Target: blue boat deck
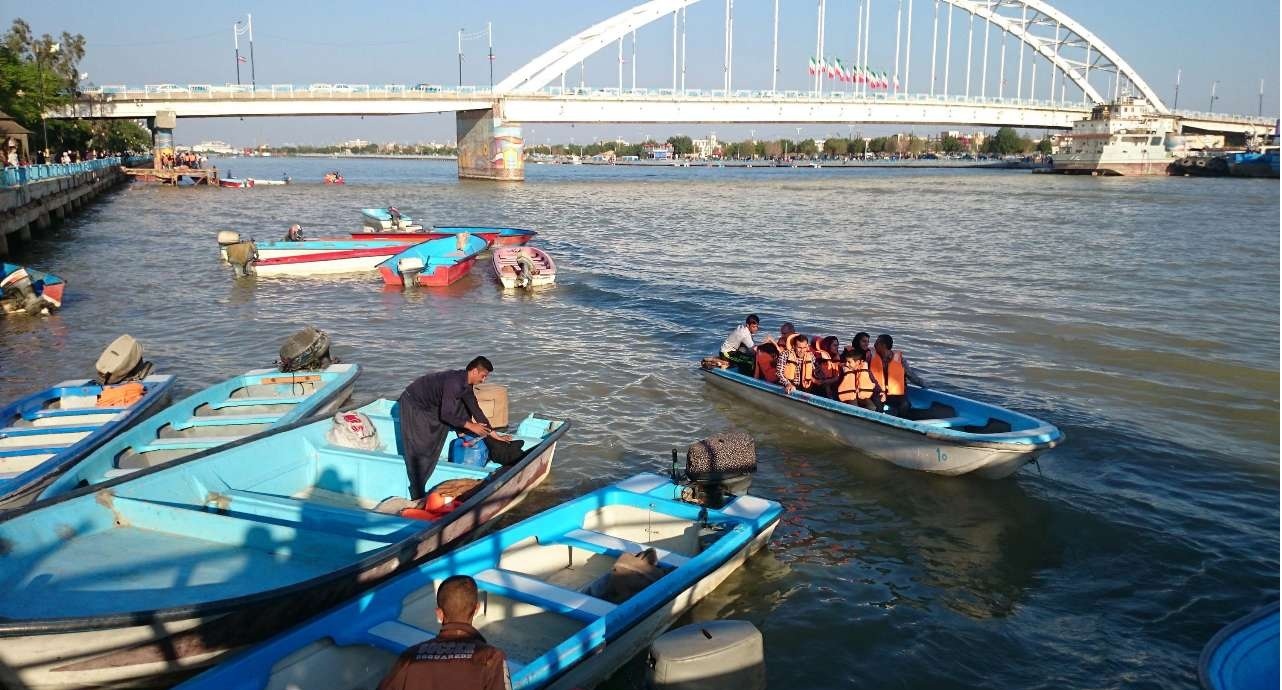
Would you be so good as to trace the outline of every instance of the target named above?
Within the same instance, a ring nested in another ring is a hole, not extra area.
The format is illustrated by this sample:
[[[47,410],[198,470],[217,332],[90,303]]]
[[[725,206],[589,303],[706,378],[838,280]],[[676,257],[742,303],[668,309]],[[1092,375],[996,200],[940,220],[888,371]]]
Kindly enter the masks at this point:
[[[782,510],[776,503],[750,497],[739,498],[721,511],[672,500],[679,489],[660,476],[643,474],[569,502],[433,560],[178,687],[182,690],[237,690],[288,686],[340,690],[373,687],[402,651],[437,634],[435,588],[447,575],[469,574],[478,582],[481,608],[473,623],[491,643],[505,650],[513,688],[539,688],[585,661],[613,653],[622,664],[635,648],[625,643],[616,650],[607,644],[640,629],[642,644],[663,627],[645,628],[641,621],[671,604],[673,617],[698,600],[691,587],[710,580],[713,586],[730,571],[722,567],[775,524]],[[611,597],[606,578],[618,555],[655,547],[666,573],[630,598]],[[574,678],[574,682],[591,685],[593,677]]]
[[[372,510],[384,498],[407,496],[405,464],[396,451],[396,432],[391,401],[378,401],[362,408],[373,420],[385,447],[379,453],[336,447],[325,438],[331,421],[319,421],[107,487],[104,491],[77,496],[14,516],[0,525],[0,617],[22,620],[125,613],[216,601],[275,589],[338,571],[387,546],[401,542],[429,528],[430,522]],[[487,477],[498,465],[477,468],[448,463],[445,450],[428,486],[450,479]],[[531,417],[523,421],[515,434],[533,448],[560,424]]]

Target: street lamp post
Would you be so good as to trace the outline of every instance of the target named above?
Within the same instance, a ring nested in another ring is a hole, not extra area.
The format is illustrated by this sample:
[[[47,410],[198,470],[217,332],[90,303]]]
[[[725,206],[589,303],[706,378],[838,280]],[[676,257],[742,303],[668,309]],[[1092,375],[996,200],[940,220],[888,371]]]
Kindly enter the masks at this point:
[[[60,47],[58,43],[37,44],[35,52],[38,72],[40,95],[40,104],[42,132],[42,146],[44,154],[45,163],[49,163],[50,153],[48,146],[47,123],[45,112],[45,87],[43,73],[42,57],[46,54],[51,56],[59,51]]]
[[[1218,80],[1213,80],[1211,88],[1210,103],[1208,108],[1208,112],[1213,112],[1214,103],[1217,98],[1216,91],[1218,84]]]

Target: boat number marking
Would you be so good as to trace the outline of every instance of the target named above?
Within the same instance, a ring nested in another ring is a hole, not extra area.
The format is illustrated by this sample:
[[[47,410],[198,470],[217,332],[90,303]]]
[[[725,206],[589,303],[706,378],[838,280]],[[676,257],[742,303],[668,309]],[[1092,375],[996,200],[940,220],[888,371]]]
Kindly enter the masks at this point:
[[[940,464],[948,460],[948,455],[943,452],[941,448],[936,448],[937,460]]]

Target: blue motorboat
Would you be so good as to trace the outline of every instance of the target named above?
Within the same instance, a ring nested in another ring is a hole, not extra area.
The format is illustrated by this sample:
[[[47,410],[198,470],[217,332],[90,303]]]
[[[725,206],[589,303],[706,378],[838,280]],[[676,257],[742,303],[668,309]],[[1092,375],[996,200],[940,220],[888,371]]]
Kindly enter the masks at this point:
[[[448,462],[445,450],[427,485],[464,478],[474,484],[452,502],[454,509],[427,520],[402,514],[407,494],[406,467],[397,450],[399,415],[392,400],[379,400],[360,408],[358,448],[343,434],[354,415],[295,423],[99,484],[93,491],[68,493],[0,517],[0,666],[19,687],[36,688],[166,685],[215,660],[222,653],[251,644],[357,594],[466,537],[520,501],[549,471],[556,443],[570,424],[529,415],[513,434],[525,443],[525,452],[511,464],[474,467]]]
[[[947,476],[970,474],[991,479],[1005,478],[1063,441],[1064,435],[1056,426],[1028,415],[960,395],[907,385],[907,395],[911,408],[904,418],[800,391],[786,395],[782,386],[726,369],[700,369],[709,383],[782,416],[790,418],[833,436],[849,446],[902,467]]]
[[[152,374],[142,379],[143,395],[125,405],[100,406],[105,387],[96,380],[75,380],[65,381],[17,400],[0,409],[0,509],[12,507],[28,502],[58,476],[93,453],[118,434],[161,409],[168,403],[175,376]]]
[[[50,498],[147,468],[165,464],[271,428],[282,426],[319,414],[333,414],[349,398],[361,368],[358,364],[338,363],[320,370],[283,373],[277,369],[253,370],[209,387],[174,404],[113,439],[69,469],[39,494],[40,499]]]
[[[418,285],[433,287],[450,285],[468,273],[480,254],[488,248],[489,244],[485,239],[474,235],[460,235],[456,237],[427,241],[409,246],[377,266],[385,284],[393,286]]]
[[[769,540],[782,511],[777,502],[741,495],[718,509],[682,502],[683,487],[662,476],[642,474],[587,494],[430,561],[177,687],[183,690],[259,690],[270,687],[339,690],[373,688],[402,651],[433,636],[440,626],[435,617],[435,587],[445,577],[461,574],[473,576],[482,592],[481,609],[473,623],[490,643],[505,651],[513,689],[592,687],[641,650]],[[617,556],[654,548],[662,575],[628,597],[611,596],[610,573]]]
[[[1280,620],[1278,603],[1274,603],[1233,622],[1214,636],[1203,650],[1198,666],[1200,683],[1205,690],[1272,690],[1279,687],[1280,678],[1279,630]]]

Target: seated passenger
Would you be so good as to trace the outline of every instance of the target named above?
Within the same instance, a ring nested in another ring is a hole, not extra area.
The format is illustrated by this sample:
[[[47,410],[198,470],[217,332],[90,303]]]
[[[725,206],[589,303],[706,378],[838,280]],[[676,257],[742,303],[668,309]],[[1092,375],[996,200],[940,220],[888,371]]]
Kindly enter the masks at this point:
[[[284,239],[288,242],[299,242],[304,241],[304,237],[301,225],[297,224],[294,224],[290,226]]]
[[[753,374],[754,378],[765,380],[769,383],[779,383],[776,367],[776,360],[780,352],[779,348],[771,341],[757,346],[756,350]]]
[[[504,651],[488,644],[485,639],[471,624],[481,608],[475,579],[466,575],[454,575],[445,579],[437,589],[435,614],[441,624],[439,634],[433,639],[409,646],[401,655],[388,675],[379,683],[378,690],[427,690],[451,688],[485,690],[503,690],[511,687]]]
[[[835,397],[838,401],[874,411],[878,410],[875,401],[878,388],[871,375],[868,363],[854,349],[848,349],[843,354],[841,366],[841,372],[835,387],[836,393]]]
[[[821,339],[815,338],[814,350],[816,378],[815,389],[810,392],[827,397],[832,397],[841,369],[841,361],[838,351],[840,340],[835,336],[829,336]]]
[[[784,345],[776,362],[776,373],[784,388],[784,392],[790,396],[795,390],[809,391],[814,383],[814,361],[810,351],[810,343],[806,336],[799,334],[793,334],[785,337]]]
[[[865,361],[871,361],[872,354],[870,333],[865,332],[859,332],[853,338],[851,344],[845,351],[852,351],[862,355]]]
[[[870,365],[871,374],[879,389],[879,401],[884,411],[902,417],[906,415],[910,407],[905,382],[907,380],[922,388],[928,388],[926,384],[911,368],[901,352],[893,349],[893,338],[887,334],[880,334],[874,344],[874,350]]]
[[[756,347],[752,337],[759,329],[759,319],[756,314],[749,314],[746,318],[744,323],[736,327],[720,346],[719,355],[721,359],[731,362],[739,372],[749,376],[755,367]]]

